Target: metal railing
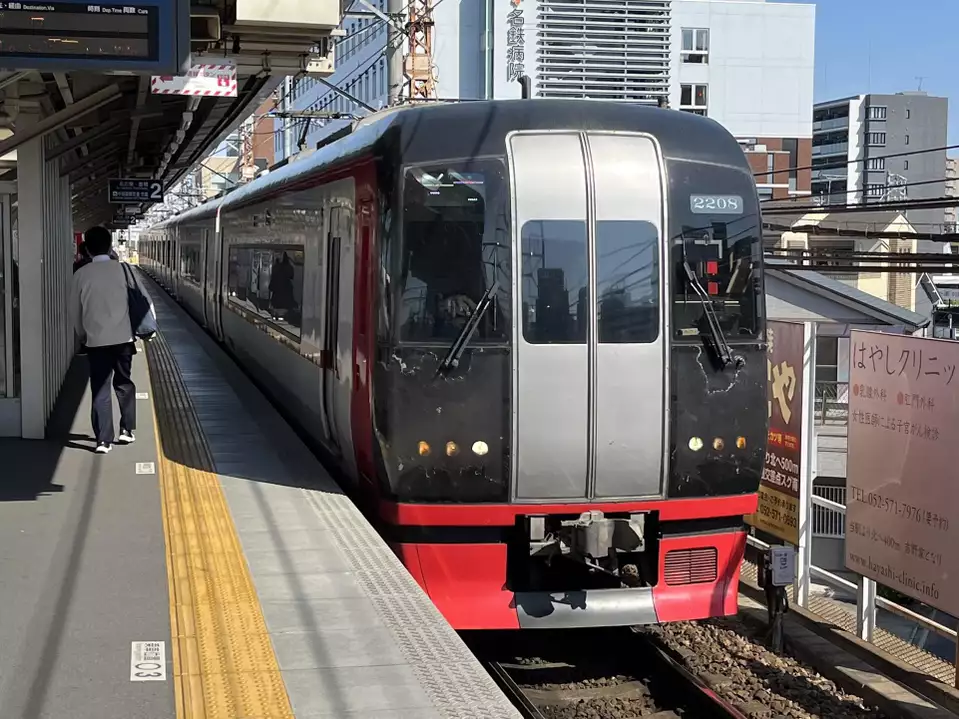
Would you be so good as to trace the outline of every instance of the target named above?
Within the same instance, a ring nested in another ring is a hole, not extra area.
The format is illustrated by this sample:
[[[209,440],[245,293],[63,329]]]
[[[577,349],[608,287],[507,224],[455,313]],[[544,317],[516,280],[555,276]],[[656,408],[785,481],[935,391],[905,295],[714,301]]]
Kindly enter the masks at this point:
[[[815,392],[814,415],[817,425],[825,425],[846,426],[848,422],[848,400],[849,382],[817,381],[815,385]]]
[[[827,507],[814,504],[812,518],[813,523],[812,536],[825,538],[840,539],[845,539],[845,517],[843,513]],[[823,498],[836,504],[844,506],[846,498],[846,486],[826,486],[814,484],[813,489],[814,496]]]
[[[919,613],[877,594],[877,585],[874,580],[858,575],[858,582],[853,582],[814,565],[809,566],[811,577],[841,591],[853,593],[856,597],[856,618],[857,634],[861,639],[872,642],[875,635],[877,607],[917,624],[923,628],[953,642],[959,638],[956,631]],[[845,518],[846,506],[838,502],[813,494],[812,499],[813,508],[824,508]],[[764,551],[769,549],[770,545],[755,537],[748,536],[747,540],[750,545]],[[797,592],[796,600],[799,605],[808,608],[801,599],[801,595]]]
[[[842,142],[840,143],[834,143],[812,146],[811,153],[813,157],[826,155],[841,154],[848,152],[848,142]]]

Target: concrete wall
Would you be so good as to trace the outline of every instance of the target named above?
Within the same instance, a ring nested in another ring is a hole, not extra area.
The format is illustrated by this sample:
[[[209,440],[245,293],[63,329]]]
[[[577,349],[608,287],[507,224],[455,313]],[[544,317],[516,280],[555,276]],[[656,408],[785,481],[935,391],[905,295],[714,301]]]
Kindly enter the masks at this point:
[[[672,4],[672,69],[671,107],[679,107],[681,83],[707,83],[709,88],[709,116],[721,123],[738,137],[810,138],[812,133],[815,26],[815,5],[805,4],[705,0],[675,0]],[[708,64],[684,64],[680,62],[681,28],[710,28],[710,54]]]

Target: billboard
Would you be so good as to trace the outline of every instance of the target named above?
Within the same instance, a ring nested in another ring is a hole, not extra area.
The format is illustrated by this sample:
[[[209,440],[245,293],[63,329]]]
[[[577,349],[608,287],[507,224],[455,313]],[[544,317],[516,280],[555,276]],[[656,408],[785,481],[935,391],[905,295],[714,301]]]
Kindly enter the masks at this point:
[[[804,325],[770,320],[767,327],[768,432],[764,466],[760,486],[757,512],[744,518],[754,527],[795,545],[799,543],[799,497],[803,418],[802,413],[804,339]]]
[[[851,334],[845,556],[846,567],[895,590],[955,616],[959,616],[959,573],[950,571],[948,556],[953,522],[959,531],[959,505],[954,483],[959,450],[959,342],[855,330]]]

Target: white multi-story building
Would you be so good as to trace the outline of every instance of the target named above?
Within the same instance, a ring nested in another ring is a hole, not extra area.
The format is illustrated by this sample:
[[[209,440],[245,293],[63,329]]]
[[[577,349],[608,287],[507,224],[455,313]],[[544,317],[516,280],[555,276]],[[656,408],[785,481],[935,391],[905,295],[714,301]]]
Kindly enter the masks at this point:
[[[529,76],[536,97],[587,98],[654,105],[663,97],[672,108],[708,115],[720,122],[744,142],[755,171],[787,170],[760,180],[761,194],[777,198],[809,192],[809,171],[791,172],[786,169],[811,165],[815,5],[744,0],[434,0],[433,54],[437,96],[442,99],[519,98],[519,76]],[[382,106],[387,99],[386,26],[381,20],[347,17],[336,51],[337,71],[329,80],[375,108]],[[302,79],[290,96],[294,108],[338,112],[366,113],[319,82]],[[305,137],[309,147],[349,121],[311,121]],[[303,134],[304,123],[290,124],[293,146]],[[284,156],[283,132],[276,141],[277,159]],[[385,0],[373,3],[385,11]]]

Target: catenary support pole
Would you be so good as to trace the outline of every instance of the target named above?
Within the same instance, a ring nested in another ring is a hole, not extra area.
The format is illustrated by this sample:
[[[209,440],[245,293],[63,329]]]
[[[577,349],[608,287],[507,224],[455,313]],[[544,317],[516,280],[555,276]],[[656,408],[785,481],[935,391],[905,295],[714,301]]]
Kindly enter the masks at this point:
[[[404,43],[401,32],[398,26],[402,25],[405,8],[405,0],[388,0],[387,11],[393,21],[388,26],[387,33],[387,54],[388,103],[391,107],[397,105],[400,101],[405,80],[405,76],[403,64],[405,55]]]

